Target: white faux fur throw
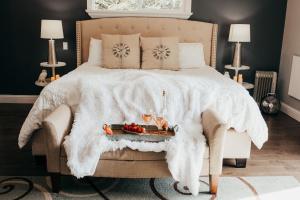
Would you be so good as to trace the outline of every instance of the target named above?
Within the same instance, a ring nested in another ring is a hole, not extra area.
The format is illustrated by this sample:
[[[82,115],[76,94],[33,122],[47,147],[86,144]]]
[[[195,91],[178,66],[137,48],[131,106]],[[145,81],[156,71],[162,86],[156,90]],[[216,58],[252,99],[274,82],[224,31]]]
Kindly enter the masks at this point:
[[[205,67],[195,70],[174,71],[154,70],[145,71],[141,70],[113,70],[84,65],[49,85],[43,90],[24,123],[19,136],[19,146],[23,147],[29,139],[33,131],[39,127],[43,119],[45,111],[52,111],[61,104],[70,105],[75,115],[75,120],[70,135],[65,138],[64,144],[68,159],[68,165],[73,175],[81,177],[93,174],[98,163],[101,153],[127,147],[141,151],[166,151],[166,157],[169,169],[174,179],[189,187],[191,192],[196,195],[199,189],[199,183],[198,178],[200,174],[205,146],[205,138],[202,133],[201,120],[201,113],[209,108],[215,110],[223,121],[240,132],[247,131],[255,144],[260,148],[267,139],[267,127],[255,102],[245,89],[236,83],[220,74],[211,68]],[[109,141],[103,133],[101,127],[105,123],[141,122],[141,115],[150,109],[160,113],[162,107],[161,94],[164,89],[167,93],[167,118],[171,125],[179,124],[179,131],[174,139],[159,143],[151,143],[131,142],[124,140],[116,142]]]

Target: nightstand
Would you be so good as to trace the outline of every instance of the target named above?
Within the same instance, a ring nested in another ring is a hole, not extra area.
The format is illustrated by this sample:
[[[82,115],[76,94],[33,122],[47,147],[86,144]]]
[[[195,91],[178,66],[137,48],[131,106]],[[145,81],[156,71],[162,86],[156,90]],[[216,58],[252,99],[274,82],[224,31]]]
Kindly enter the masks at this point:
[[[241,71],[248,70],[251,68],[248,66],[243,65],[240,67],[234,67],[231,65],[225,65],[225,69],[232,70],[236,71],[235,72],[235,76],[238,76],[240,70]],[[246,89],[249,90],[254,88],[254,84],[246,82],[243,82],[242,86]]]
[[[46,68],[51,68],[52,70],[52,76],[50,77],[56,77],[56,74],[55,69],[59,67],[63,67],[67,65],[66,64],[65,62],[57,62],[57,64],[48,64],[48,62],[44,62],[40,63],[40,66]],[[37,80],[36,82],[35,80],[35,85],[42,87],[44,87],[51,82],[51,78],[47,78],[46,81],[46,83],[42,83]]]
[[[245,89],[249,90],[254,88],[254,84],[245,82],[244,81],[242,85]]]

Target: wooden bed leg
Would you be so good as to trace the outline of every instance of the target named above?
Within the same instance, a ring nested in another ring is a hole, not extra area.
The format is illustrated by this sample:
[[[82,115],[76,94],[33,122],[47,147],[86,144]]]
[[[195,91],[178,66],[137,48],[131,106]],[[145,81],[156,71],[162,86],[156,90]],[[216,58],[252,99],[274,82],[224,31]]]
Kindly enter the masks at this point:
[[[219,181],[219,175],[209,175],[209,180],[210,190],[210,194],[217,194],[218,185]]]
[[[246,168],[247,160],[248,159],[236,159],[236,168]]]
[[[50,173],[51,182],[52,188],[52,192],[55,193],[59,193],[61,185],[61,177],[60,173]]]

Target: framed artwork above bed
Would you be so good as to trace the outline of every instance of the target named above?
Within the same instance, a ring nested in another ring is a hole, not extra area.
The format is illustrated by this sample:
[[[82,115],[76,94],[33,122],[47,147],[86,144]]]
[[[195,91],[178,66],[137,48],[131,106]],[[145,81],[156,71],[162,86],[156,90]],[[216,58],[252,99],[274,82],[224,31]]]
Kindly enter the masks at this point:
[[[116,17],[134,16],[153,17],[166,17],[173,18],[188,19],[192,14],[191,10],[191,6],[192,0],[87,0],[87,8],[86,12],[93,18]]]

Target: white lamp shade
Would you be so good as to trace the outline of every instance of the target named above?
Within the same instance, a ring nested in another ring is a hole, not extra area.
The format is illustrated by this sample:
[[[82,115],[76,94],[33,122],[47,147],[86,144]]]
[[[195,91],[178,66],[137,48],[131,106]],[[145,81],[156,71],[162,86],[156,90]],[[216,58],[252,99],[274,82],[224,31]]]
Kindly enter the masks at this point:
[[[230,42],[249,42],[251,41],[250,32],[250,24],[232,24],[230,28],[229,41]]]
[[[60,20],[41,20],[41,38],[46,39],[60,39],[64,38],[62,23],[62,21]]]

